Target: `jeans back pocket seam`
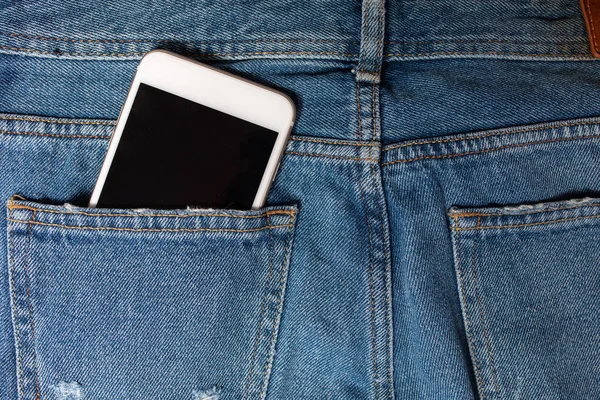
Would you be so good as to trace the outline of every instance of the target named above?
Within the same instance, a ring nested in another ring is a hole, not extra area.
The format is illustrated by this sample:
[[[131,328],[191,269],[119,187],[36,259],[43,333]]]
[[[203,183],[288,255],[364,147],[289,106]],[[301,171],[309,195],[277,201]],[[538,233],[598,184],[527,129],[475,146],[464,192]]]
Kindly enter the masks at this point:
[[[22,201],[28,201],[19,195],[15,195],[9,200],[7,208],[10,210],[19,209],[28,210],[34,212],[39,212],[63,215],[79,215],[96,218],[103,217],[116,217],[120,218],[125,217],[133,218],[138,217],[164,217],[183,218],[206,217],[221,217],[239,219],[255,219],[268,217],[272,215],[289,215],[291,218],[289,224],[293,224],[296,212],[284,210],[271,210],[255,215],[237,215],[233,213],[213,212],[189,212],[185,214],[178,214],[166,212],[162,213],[146,213],[142,212],[133,214],[102,212],[93,213],[85,211],[78,211],[74,210],[70,211],[59,210],[55,210],[47,208],[34,207],[23,204],[15,204],[15,200]]]
[[[289,261],[288,259],[293,231],[290,227],[294,226],[295,213],[291,217],[287,235],[285,242],[285,246],[276,295],[277,300],[272,302],[275,307],[270,313],[272,316],[272,324],[270,323],[268,297],[272,289],[274,264],[273,257],[276,254],[272,228],[269,232],[269,245],[270,249],[269,266],[269,271],[266,278],[264,293],[261,303],[261,309],[250,361],[249,370],[244,391],[243,399],[254,398],[251,394],[258,392],[258,399],[264,399],[266,396],[269,378],[273,362],[285,290],[286,277],[289,270]],[[255,372],[261,363],[263,371],[262,376]],[[270,334],[264,329],[267,325],[271,325]],[[262,363],[260,354],[266,352]],[[267,216],[267,224],[270,225],[271,221],[269,216]],[[264,350],[259,348],[265,346]]]
[[[259,396],[260,400],[266,398],[266,393],[270,372],[273,361],[279,324],[282,312],[283,298],[285,290],[285,285],[287,281],[286,276],[289,269],[289,264],[288,259],[291,237],[291,229],[287,236],[285,249],[283,254],[283,258],[279,283],[279,294],[277,298],[276,310],[276,314],[274,318],[270,341],[269,344],[269,351],[266,358],[263,373],[263,384]],[[270,233],[272,240],[272,229]],[[294,217],[292,216],[292,222]]]
[[[496,393],[500,393],[499,387],[497,370],[490,339],[487,327],[485,313],[485,309],[482,298],[477,275],[476,261],[477,245],[480,235],[481,221],[481,217],[478,217],[473,243],[472,256],[472,271],[474,284],[474,288],[479,311],[480,322],[482,327],[483,333],[485,340],[486,348],[490,364],[495,391]]]
[[[7,220],[12,223],[17,223],[31,225],[38,225],[51,227],[55,227],[63,229],[86,230],[98,231],[99,230],[119,231],[132,232],[168,232],[172,233],[179,232],[224,232],[245,233],[284,228],[292,228],[293,224],[284,224],[245,229],[223,228],[128,228],[104,226],[80,226],[59,224],[34,221],[24,221],[19,219],[9,218]]]
[[[32,227],[32,222],[36,220],[34,211],[27,222],[22,276],[16,277],[17,271],[14,254],[13,223],[12,218],[10,218],[8,234],[9,246],[9,257],[11,276],[12,307],[17,353],[17,366],[19,370],[18,387],[19,394],[21,399],[41,399],[37,361],[37,354],[35,344],[35,324],[34,319],[33,304],[31,300],[31,291],[29,267]],[[26,339],[30,344],[31,354],[25,354],[24,345],[25,335],[21,334],[26,331],[29,337]],[[23,278],[26,293],[19,296],[18,292],[20,287],[22,290],[23,283],[21,280]],[[30,374],[33,379],[34,387],[30,389],[31,379],[25,380]],[[25,298],[23,306],[26,306],[27,310],[22,309],[20,298]],[[32,371],[29,373],[24,373],[25,369]],[[9,210],[9,216],[12,217],[12,210]],[[27,323],[30,325],[23,327],[22,325]]]
[[[465,322],[465,331],[473,363],[474,371],[478,386],[480,389],[480,395],[482,400],[486,399],[486,394],[483,383],[479,359],[472,332],[472,325],[470,313],[467,301],[467,294],[462,263],[462,259],[460,255],[459,240],[460,224],[458,215],[453,215],[454,225],[452,228],[456,262],[455,263],[458,277],[459,287],[459,294],[462,299],[463,307],[463,315]]]
[[[252,377],[254,370],[259,341],[265,312],[268,293],[269,282],[271,281],[273,270],[273,242],[272,229],[269,232],[269,246],[270,250],[269,255],[269,270],[266,278],[264,294],[261,303],[261,309],[256,333],[252,351],[252,355],[250,361],[250,367],[243,399],[247,399],[252,381]],[[267,225],[270,226],[270,219],[267,214]]]
[[[530,223],[515,224],[503,225],[486,225],[477,227],[473,227],[455,228],[455,231],[477,231],[485,229],[508,229],[529,227],[554,224],[558,223],[571,222],[590,219],[596,219],[600,218],[600,215],[587,215],[583,216],[579,216],[575,217],[563,218],[541,221]]]

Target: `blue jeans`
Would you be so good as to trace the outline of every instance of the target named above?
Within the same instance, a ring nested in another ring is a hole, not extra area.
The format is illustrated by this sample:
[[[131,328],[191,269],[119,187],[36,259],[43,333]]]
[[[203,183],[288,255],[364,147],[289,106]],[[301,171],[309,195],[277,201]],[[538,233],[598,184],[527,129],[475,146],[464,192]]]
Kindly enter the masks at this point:
[[[251,2],[173,1],[44,1],[0,1],[0,198],[7,202],[0,273],[0,399],[92,399],[96,400],[141,399],[594,399],[600,397],[600,117],[600,68],[590,55],[583,19],[577,0],[413,1],[256,0]],[[145,51],[166,48],[284,91],[294,98],[299,116],[266,209],[256,211],[212,210],[122,210],[85,208],[136,65]]]

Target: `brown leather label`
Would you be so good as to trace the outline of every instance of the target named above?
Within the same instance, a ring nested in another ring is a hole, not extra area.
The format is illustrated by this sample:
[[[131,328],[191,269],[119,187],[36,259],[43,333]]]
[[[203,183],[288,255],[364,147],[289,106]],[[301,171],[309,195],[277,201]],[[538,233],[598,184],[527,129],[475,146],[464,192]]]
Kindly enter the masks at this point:
[[[600,0],[580,0],[581,6],[586,23],[591,51],[595,58],[600,58]]]

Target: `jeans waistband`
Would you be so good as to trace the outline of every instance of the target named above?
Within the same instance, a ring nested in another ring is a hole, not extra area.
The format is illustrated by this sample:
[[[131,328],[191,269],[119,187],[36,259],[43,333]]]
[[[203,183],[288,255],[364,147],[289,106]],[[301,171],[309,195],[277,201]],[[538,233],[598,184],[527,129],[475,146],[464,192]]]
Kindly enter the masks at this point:
[[[42,7],[34,0],[0,3],[0,52],[59,58],[96,59],[139,59],[147,51],[160,47],[207,58],[230,59],[265,58],[314,58],[372,62],[380,55],[382,60],[401,60],[476,57],[529,59],[591,59],[583,18],[578,0],[505,0],[491,1],[469,0],[442,0],[438,1],[406,0],[398,1],[364,0],[362,4],[344,0],[298,0],[294,1],[258,0],[250,2],[227,2],[172,0],[155,1],[148,6],[134,0],[99,2],[90,0],[48,1]],[[372,48],[371,59],[366,59],[365,45]]]

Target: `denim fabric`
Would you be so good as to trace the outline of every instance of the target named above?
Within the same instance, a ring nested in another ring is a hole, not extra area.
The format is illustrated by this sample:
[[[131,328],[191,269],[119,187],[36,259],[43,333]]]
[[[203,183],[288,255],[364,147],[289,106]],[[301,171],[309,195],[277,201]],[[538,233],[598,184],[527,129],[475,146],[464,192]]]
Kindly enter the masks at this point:
[[[224,2],[194,1],[114,2],[21,0],[0,2],[0,197],[7,204],[0,267],[0,399],[223,399],[594,399],[600,397],[599,249],[600,221],[600,68],[590,54],[578,0],[420,1],[282,1]],[[85,209],[117,117],[140,57],[154,48],[169,49],[287,92],[297,104],[298,119],[264,211],[207,210],[111,210]]]

